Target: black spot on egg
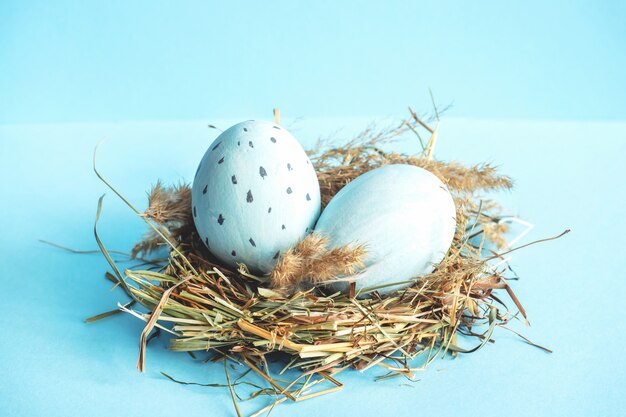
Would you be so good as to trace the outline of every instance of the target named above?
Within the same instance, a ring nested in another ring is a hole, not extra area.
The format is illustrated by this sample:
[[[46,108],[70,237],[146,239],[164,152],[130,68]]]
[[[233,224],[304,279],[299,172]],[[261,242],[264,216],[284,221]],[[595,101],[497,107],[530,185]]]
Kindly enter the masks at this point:
[[[212,149],[212,151],[214,151],[220,146],[222,142],[218,142]]]
[[[238,140],[237,145],[240,146],[240,141],[239,142]]]
[[[284,224],[283,224],[281,228],[283,229],[281,230],[286,230],[286,228]]]
[[[244,127],[243,130],[245,132],[249,131],[248,130],[248,129]]]
[[[269,207],[268,209],[268,213],[271,213],[272,209],[272,207]]]
[[[232,175],[231,180],[233,184],[237,184],[237,179],[235,175]]]
[[[287,164],[288,171],[292,171],[292,167],[290,163]]]
[[[197,213],[196,206],[195,207],[194,205],[193,210],[194,217],[197,217]]]
[[[276,126],[273,126],[274,129],[276,129],[280,130],[280,127]]]
[[[246,198],[246,201],[249,203],[253,202],[253,197],[251,191],[252,190],[248,190]]]
[[[204,193],[202,194],[206,194],[208,189],[208,185],[204,185],[206,186],[204,187],[202,192]]]
[[[280,251],[278,251],[274,254],[273,258],[274,260],[278,259],[279,255],[280,255]]]
[[[224,218],[221,213],[220,213],[218,217],[217,222],[221,225],[223,224],[225,219]]]
[[[252,148],[254,148],[254,145],[252,141],[249,141],[249,146]]]
[[[250,244],[254,247],[256,247],[255,241],[251,238],[249,240]]]
[[[271,137],[270,139],[272,143],[276,143],[276,138],[275,137]]]
[[[286,194],[291,194],[292,192],[292,191],[291,187],[288,187],[286,191],[288,193]]]
[[[311,198],[308,192],[306,195],[306,199],[307,201],[311,201]]]
[[[218,164],[222,164],[224,161],[224,157],[222,157],[218,162]]]
[[[265,167],[260,166],[259,171],[260,176],[261,176],[263,180],[266,175],[267,177],[267,173],[265,169],[263,168]]]
[[[232,256],[236,256],[236,251],[234,250],[232,250],[231,253]]]

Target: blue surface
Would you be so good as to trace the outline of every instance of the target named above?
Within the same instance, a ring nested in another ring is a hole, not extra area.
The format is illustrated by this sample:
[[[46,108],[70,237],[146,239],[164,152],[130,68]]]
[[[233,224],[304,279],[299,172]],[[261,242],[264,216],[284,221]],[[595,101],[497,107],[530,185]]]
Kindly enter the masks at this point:
[[[429,106],[428,87],[432,88],[440,104],[455,103],[451,114],[463,117],[626,120],[626,88],[624,43],[626,39],[626,3],[619,1],[542,1],[508,2],[496,1],[366,1],[264,2],[156,1],[3,0],[0,4],[0,123],[185,119],[229,117],[258,118],[275,105],[293,117],[379,116],[401,114],[410,103],[420,110]]]
[[[0,254],[4,282],[0,318],[0,416],[234,416],[227,389],[176,385],[160,375],[161,370],[183,380],[224,383],[222,364],[197,365],[186,355],[167,351],[165,339],[157,339],[148,349],[146,374],[135,371],[141,322],[125,314],[88,326],[82,319],[112,308],[125,297],[101,276],[109,267],[100,255],[73,255],[37,242],[41,238],[79,249],[95,249],[92,230],[98,196],[107,191],[91,171],[92,150],[100,138],[109,138],[100,151],[100,168],[136,206],[145,207],[145,191],[158,177],[168,182],[192,178],[198,162],[216,132],[206,128],[208,122],[224,127],[238,121],[269,116],[271,107],[281,107],[286,124],[306,146],[325,135],[344,137],[370,122],[366,115],[402,117],[408,104],[421,111],[430,109],[429,86],[440,104],[455,103],[441,127],[437,157],[472,163],[493,161],[516,180],[516,190],[498,195],[509,209],[537,226],[527,239],[539,239],[572,227],[572,233],[558,241],[530,247],[516,254],[512,264],[521,278],[513,287],[529,313],[532,328],[515,327],[533,340],[555,350],[550,356],[525,344],[508,332],[497,331],[495,344],[455,360],[438,360],[412,384],[398,379],[372,382],[382,371],[342,373],[343,393],[274,409],[275,416],[308,415],[480,416],[494,414],[517,416],[621,416],[626,405],[625,327],[622,310],[626,261],[623,248],[626,136],[625,7],[623,2],[449,2],[280,2],[197,2],[111,1],[107,2],[3,0],[0,4]],[[110,191],[105,199],[100,232],[108,248],[127,251],[146,229]],[[398,145],[407,152],[418,150],[415,141]],[[260,404],[241,405],[249,413]]]
[[[621,304],[625,288],[622,242],[625,225],[622,205],[626,123],[531,122],[449,119],[442,126],[438,157],[473,162],[492,160],[516,179],[516,191],[501,196],[511,210],[537,225],[529,239],[545,237],[571,227],[573,232],[562,240],[527,248],[516,255],[512,264],[522,279],[513,285],[530,315],[531,328],[514,327],[535,341],[555,349],[551,356],[526,345],[506,331],[496,332],[497,342],[474,354],[436,362],[409,387],[398,379],[375,383],[372,379],[383,371],[341,373],[340,378],[347,386],[340,394],[276,408],[275,416],[302,415],[416,415],[480,416],[494,412],[512,415],[623,416],[626,367],[623,360],[624,328]],[[0,325],[5,330],[0,342],[0,416],[46,416],[177,415],[183,402],[186,416],[234,415],[226,389],[180,386],[160,376],[161,370],[183,380],[224,383],[222,364],[197,365],[186,355],[166,351],[164,339],[149,346],[145,375],[135,370],[141,322],[125,314],[91,325],[83,324],[83,318],[109,309],[124,298],[120,291],[109,292],[109,283],[101,277],[107,266],[99,255],[72,255],[36,242],[40,237],[76,248],[95,248],[92,231],[97,197],[107,189],[91,174],[91,152],[99,137],[109,137],[100,150],[100,169],[138,206],[145,207],[144,192],[157,177],[167,181],[192,178],[198,159],[216,134],[202,122],[15,126],[0,126],[0,166],[3,230],[0,236],[4,282]],[[103,241],[112,249],[128,250],[145,228],[110,192],[105,199],[101,229]],[[311,144],[318,135],[346,125],[345,136],[364,120],[327,121],[303,120],[292,129],[305,144]],[[407,151],[415,147],[414,141],[402,145]],[[256,405],[248,403],[243,408],[251,412]],[[182,145],[164,150],[173,143]]]

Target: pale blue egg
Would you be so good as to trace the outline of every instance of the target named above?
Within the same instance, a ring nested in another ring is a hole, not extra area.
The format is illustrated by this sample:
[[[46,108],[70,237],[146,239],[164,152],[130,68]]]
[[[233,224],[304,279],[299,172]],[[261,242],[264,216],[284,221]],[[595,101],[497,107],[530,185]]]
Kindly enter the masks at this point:
[[[357,244],[364,244],[367,251],[364,271],[335,284],[337,288],[345,291],[351,281],[355,281],[357,290],[380,286],[379,293],[385,293],[410,285],[410,283],[392,285],[430,273],[443,258],[451,245],[456,227],[456,215],[454,202],[447,188],[435,175],[424,169],[410,165],[388,165],[368,172],[356,178],[337,193],[324,210],[317,223],[315,230],[330,239],[332,247]]]
[[[199,235],[212,254],[229,266],[236,267],[238,263],[244,263],[253,273],[264,274],[271,271],[281,253],[302,239],[313,227],[320,213],[321,203],[319,183],[313,165],[297,140],[283,127],[264,121],[246,121],[231,127],[218,136],[208,149],[199,166],[193,183],[192,196],[192,206],[194,222]]]

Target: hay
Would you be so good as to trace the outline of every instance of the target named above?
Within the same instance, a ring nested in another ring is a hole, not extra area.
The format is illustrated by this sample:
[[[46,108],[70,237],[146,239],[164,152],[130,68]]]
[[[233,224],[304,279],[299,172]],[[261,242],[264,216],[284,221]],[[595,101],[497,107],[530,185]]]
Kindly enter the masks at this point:
[[[214,259],[198,239],[191,218],[190,186],[185,184],[168,188],[157,182],[148,195],[149,207],[141,215],[151,227],[150,231],[132,250],[132,255],[146,257],[159,248],[169,247],[169,258],[157,268],[129,269],[121,273],[96,235],[100,247],[112,266],[114,274],[107,275],[125,291],[133,301],[118,308],[147,322],[141,338],[138,368],[144,370],[145,349],[149,334],[155,327],[172,334],[171,349],[175,351],[212,351],[220,358],[242,361],[272,385],[256,393],[276,396],[274,405],[289,399],[296,401],[340,389],[342,385],[332,376],[349,367],[361,370],[378,367],[389,373],[383,377],[400,375],[410,378],[440,355],[472,352],[493,341],[491,337],[494,330],[521,316],[526,320],[526,314],[504,276],[506,265],[494,269],[488,261],[501,257],[487,246],[508,250],[500,207],[494,202],[480,198],[484,192],[511,188],[513,182],[489,164],[467,167],[457,163],[432,160],[436,132],[411,111],[411,118],[390,129],[368,128],[346,145],[335,147],[321,144],[309,154],[317,170],[324,207],[342,187],[361,174],[387,164],[410,164],[425,168],[445,182],[453,195],[457,209],[457,228],[452,247],[433,273],[413,280],[408,287],[383,297],[373,288],[362,291],[357,299],[353,286],[349,294],[331,293],[315,286],[361,268],[365,250],[361,247],[329,249],[324,237],[312,234],[283,255],[269,278],[252,276],[242,264],[238,270],[228,269]],[[285,387],[269,376],[265,357],[276,350],[288,354],[283,369],[298,369],[302,376]],[[407,132],[414,132],[422,145],[422,154],[411,156],[381,150],[383,145]],[[518,310],[511,311],[495,291],[504,289]],[[459,342],[459,334],[477,339],[472,348],[463,348]],[[333,388],[311,393],[312,387],[323,381],[334,383]],[[417,131],[425,128],[432,136],[426,145]],[[149,310],[148,314],[132,309],[135,302]],[[412,360],[422,357],[421,366],[412,368]],[[234,387],[228,384],[236,406]],[[105,313],[95,319],[113,314]]]

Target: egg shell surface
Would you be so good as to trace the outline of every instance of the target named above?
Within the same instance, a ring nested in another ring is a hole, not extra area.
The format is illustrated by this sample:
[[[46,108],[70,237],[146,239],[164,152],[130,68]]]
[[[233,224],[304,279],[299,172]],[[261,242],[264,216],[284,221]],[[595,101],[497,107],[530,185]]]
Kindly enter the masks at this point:
[[[347,291],[350,282],[355,281],[357,290],[397,283],[430,273],[443,258],[451,245],[456,227],[456,213],[453,199],[444,183],[427,170],[411,165],[387,165],[368,172],[358,177],[343,188],[334,196],[319,218],[315,230],[329,238],[332,247],[340,247],[345,245],[364,244],[366,249],[365,269],[353,276],[345,277],[333,286],[340,290]],[[383,294],[408,286],[410,282],[377,289]]]
[[[232,126],[217,137],[207,150],[197,170],[192,189],[192,206],[194,222],[199,235],[212,254],[229,266],[236,267],[238,263],[243,263],[255,274],[265,274],[271,271],[281,253],[293,245],[313,229],[321,208],[320,187],[313,165],[297,140],[283,127],[264,121],[247,121]]]

